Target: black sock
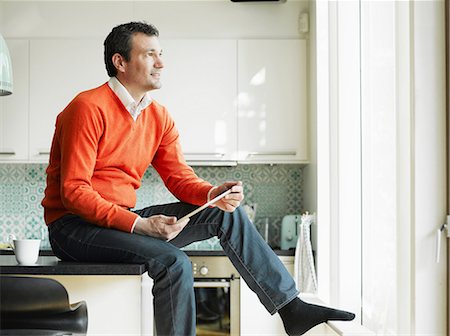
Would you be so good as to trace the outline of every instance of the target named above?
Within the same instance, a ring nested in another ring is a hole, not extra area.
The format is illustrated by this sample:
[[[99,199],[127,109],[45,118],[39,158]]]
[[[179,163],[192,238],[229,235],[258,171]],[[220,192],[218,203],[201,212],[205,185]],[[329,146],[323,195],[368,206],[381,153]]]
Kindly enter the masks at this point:
[[[321,323],[331,320],[340,320],[349,321],[354,319],[355,314],[344,311],[307,303],[303,301],[298,297],[279,310],[279,313],[282,319],[287,334],[291,336],[296,335],[302,335],[308,330]]]

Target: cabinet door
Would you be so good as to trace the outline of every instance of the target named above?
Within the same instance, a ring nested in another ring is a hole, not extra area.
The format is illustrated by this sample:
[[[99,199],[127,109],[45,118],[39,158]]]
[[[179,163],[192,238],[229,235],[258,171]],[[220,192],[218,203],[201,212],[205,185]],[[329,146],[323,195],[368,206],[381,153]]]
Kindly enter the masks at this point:
[[[162,88],[152,93],[153,97],[168,108],[174,119],[180,134],[182,147],[187,160],[192,163],[211,162],[217,162],[221,163],[236,159],[237,129],[236,84],[237,80],[236,51],[236,40],[201,40],[185,39],[183,40],[162,40],[163,58],[165,67],[162,73]]]
[[[13,95],[0,97],[0,161],[26,161],[28,158],[28,89],[29,78],[28,53],[29,46],[28,41],[24,40],[7,39],[6,41],[10,53],[13,70]]]
[[[308,162],[307,129],[307,77],[306,40],[239,40],[238,45],[238,136],[239,160],[247,162],[277,162],[284,163],[297,162],[304,163]]]
[[[283,323],[279,314],[270,315],[261,303],[255,293],[249,288],[245,282],[241,278],[240,291],[240,300],[241,304],[240,315],[240,321],[241,331],[240,335],[244,336],[257,335],[270,335],[272,336],[285,335]],[[293,274],[294,263],[294,257],[281,256],[280,259],[291,275]]]
[[[108,80],[103,59],[103,42],[99,40],[78,39],[72,40],[42,39],[44,40],[31,40],[30,45],[30,161],[47,161],[55,125],[56,117],[79,92],[93,88],[102,84]]]

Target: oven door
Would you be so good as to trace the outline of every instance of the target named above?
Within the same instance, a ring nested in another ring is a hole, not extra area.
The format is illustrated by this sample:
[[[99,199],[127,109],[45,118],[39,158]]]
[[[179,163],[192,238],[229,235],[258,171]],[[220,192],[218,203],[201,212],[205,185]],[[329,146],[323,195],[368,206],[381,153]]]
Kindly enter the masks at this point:
[[[196,333],[197,336],[215,336],[240,335],[240,287],[239,278],[229,279],[200,279],[196,278],[194,281],[194,287],[196,299],[196,318],[197,322]]]

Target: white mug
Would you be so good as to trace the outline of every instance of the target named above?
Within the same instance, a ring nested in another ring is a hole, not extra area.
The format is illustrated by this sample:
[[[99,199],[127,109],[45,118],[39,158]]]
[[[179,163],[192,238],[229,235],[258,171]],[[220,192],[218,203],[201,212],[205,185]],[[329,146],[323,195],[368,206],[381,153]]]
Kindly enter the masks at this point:
[[[37,262],[39,254],[40,245],[41,239],[18,239],[11,233],[8,238],[9,243],[14,251],[15,257],[17,261],[20,265],[33,265]]]

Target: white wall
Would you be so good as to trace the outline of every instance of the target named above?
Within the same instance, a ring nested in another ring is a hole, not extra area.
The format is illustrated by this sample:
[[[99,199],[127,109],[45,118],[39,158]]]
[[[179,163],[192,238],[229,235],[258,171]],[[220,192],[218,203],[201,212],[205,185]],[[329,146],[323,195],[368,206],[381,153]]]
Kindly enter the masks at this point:
[[[412,297],[415,304],[413,314],[415,323],[413,331],[417,334],[429,334],[440,335],[444,334],[446,329],[447,306],[446,257],[442,255],[440,264],[435,264],[435,231],[445,222],[446,206],[446,170],[445,155],[446,151],[445,90],[444,1],[432,1],[428,2],[414,1],[413,13],[414,54],[413,58],[414,72],[414,105],[413,110],[414,172],[413,179],[414,187],[413,220],[413,270]],[[446,250],[444,245],[442,251]]]
[[[0,1],[0,7],[1,13],[0,30],[5,38],[41,38],[45,37],[96,38],[104,38],[115,25],[133,20],[145,20],[156,25],[160,30],[161,38],[252,38],[258,37],[275,38],[297,38],[301,35],[298,31],[298,17],[301,12],[308,10],[309,5],[308,1],[290,1],[285,3],[247,4],[234,3],[227,0],[221,1],[46,1]]]
[[[318,57],[323,57],[327,54],[317,50],[317,39],[318,33],[316,19],[316,11],[315,6],[310,6],[309,13],[310,30],[309,35],[309,80],[308,80],[310,92],[309,93],[309,105],[308,126],[309,164],[303,168],[304,188],[304,210],[313,213],[317,213],[318,196],[317,191],[318,186],[317,173],[318,166],[317,149],[318,134],[317,125],[317,105],[325,103],[319,99],[319,92],[317,85],[317,77],[321,75],[316,73]],[[313,223],[311,230],[311,237],[313,248],[316,252],[317,246],[317,223]],[[327,73],[327,68],[321,68],[322,73]]]

